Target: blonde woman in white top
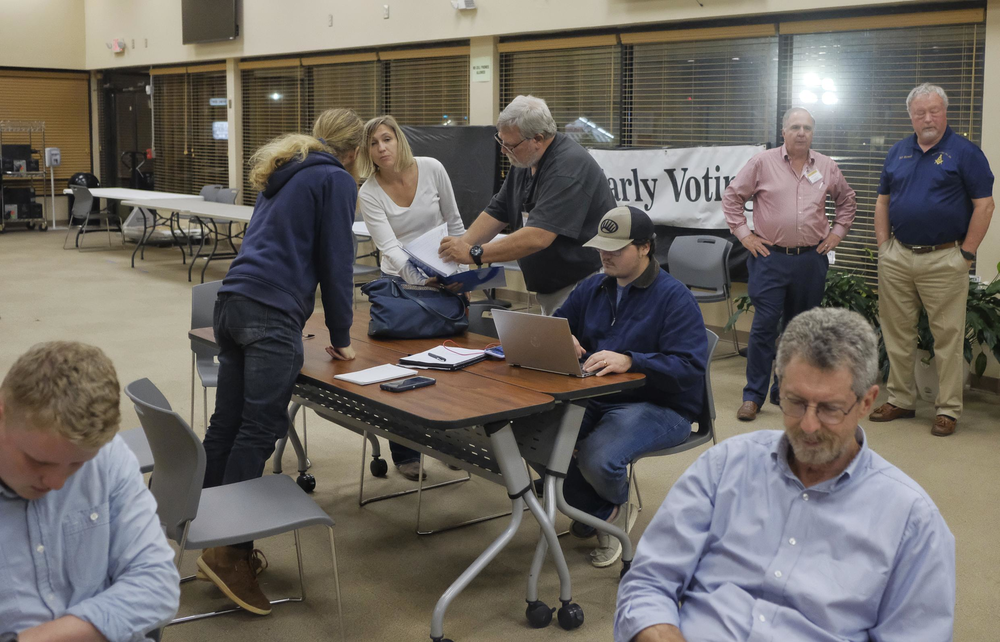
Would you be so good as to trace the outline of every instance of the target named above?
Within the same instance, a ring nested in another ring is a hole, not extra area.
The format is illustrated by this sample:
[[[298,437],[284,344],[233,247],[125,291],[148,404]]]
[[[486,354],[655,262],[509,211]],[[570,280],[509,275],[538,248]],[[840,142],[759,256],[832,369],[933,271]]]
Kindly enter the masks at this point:
[[[421,284],[428,279],[413,267],[401,247],[442,223],[448,224],[448,235],[464,234],[465,228],[459,213],[450,179],[442,164],[434,158],[413,156],[409,144],[395,119],[390,114],[368,120],[365,127],[365,141],[359,159],[361,176],[367,179],[359,191],[359,208],[373,240],[381,255],[381,269],[385,274],[403,277],[408,283]]]
[[[429,280],[408,262],[408,256],[401,247],[442,223],[448,223],[448,236],[460,236],[466,231],[459,213],[450,179],[442,164],[436,159],[428,157],[414,157],[405,136],[395,119],[390,114],[370,119],[365,126],[364,140],[358,159],[359,174],[366,179],[359,192],[358,208],[381,255],[381,269],[384,274],[403,277],[408,283],[421,284]],[[419,452],[390,441],[391,456],[397,469],[405,478],[415,481],[419,478]]]

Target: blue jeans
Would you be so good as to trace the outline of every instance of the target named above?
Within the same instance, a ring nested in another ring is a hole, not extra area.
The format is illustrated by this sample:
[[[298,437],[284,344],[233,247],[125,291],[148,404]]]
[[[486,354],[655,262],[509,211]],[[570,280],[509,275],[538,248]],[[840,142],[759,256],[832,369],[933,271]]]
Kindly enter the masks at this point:
[[[770,256],[748,257],[748,293],[754,308],[754,314],[747,351],[746,384],[743,393],[743,401],[752,401],[763,407],[776,353],[776,345],[782,318],[786,325],[798,314],[820,305],[824,295],[826,274],[829,266],[828,257],[813,250],[808,250],[798,255],[788,255],[772,249]]]
[[[205,488],[259,478],[275,448],[275,442],[287,434],[289,426],[287,412],[294,384],[303,364],[302,328],[284,312],[236,294],[222,294],[216,302],[213,325],[220,350],[219,358],[220,366],[215,408],[203,441],[206,455]]]
[[[675,446],[686,440],[691,431],[691,422],[671,409],[648,402],[615,403],[592,400],[588,405],[582,421],[576,456],[571,461],[564,485],[564,497],[571,506],[601,519],[609,517],[615,506],[626,503],[628,497],[627,465],[639,455]]]

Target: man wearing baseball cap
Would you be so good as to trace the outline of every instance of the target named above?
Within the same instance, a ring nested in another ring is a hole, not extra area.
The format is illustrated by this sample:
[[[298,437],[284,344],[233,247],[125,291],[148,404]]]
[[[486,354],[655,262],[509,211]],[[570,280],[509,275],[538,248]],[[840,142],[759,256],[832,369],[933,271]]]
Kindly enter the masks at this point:
[[[564,495],[569,505],[629,531],[637,511],[628,511],[627,465],[639,455],[677,445],[689,436],[692,422],[702,410],[707,359],[707,338],[700,309],[689,289],[661,269],[653,254],[655,247],[654,225],[641,209],[621,206],[608,211],[599,222],[598,234],[584,245],[598,249],[605,272],[582,281],[554,314],[568,319],[580,357],[588,356],[583,367],[602,376],[611,373],[640,372],[647,376],[643,387],[590,400],[582,424],[576,453],[565,480]],[[619,540],[599,532],[597,549],[591,554],[595,567],[612,565],[622,553]],[[595,530],[575,522],[572,531],[578,537],[590,537]]]

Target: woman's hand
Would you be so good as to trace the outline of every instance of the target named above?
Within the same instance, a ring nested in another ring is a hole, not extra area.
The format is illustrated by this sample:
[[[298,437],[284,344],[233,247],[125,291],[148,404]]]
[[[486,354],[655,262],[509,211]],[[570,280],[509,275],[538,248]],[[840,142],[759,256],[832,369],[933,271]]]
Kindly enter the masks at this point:
[[[353,348],[349,345],[344,347],[338,347],[329,346],[325,349],[328,355],[335,360],[349,361],[355,359],[356,354]]]

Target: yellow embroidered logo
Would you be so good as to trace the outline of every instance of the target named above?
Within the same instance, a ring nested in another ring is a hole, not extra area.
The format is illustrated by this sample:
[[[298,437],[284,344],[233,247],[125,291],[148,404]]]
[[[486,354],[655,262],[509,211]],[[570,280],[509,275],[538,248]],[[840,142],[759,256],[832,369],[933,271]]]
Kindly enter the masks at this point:
[[[938,155],[938,158],[933,162],[937,165],[942,165],[943,163],[943,153]]]

